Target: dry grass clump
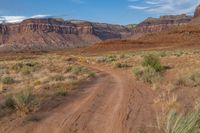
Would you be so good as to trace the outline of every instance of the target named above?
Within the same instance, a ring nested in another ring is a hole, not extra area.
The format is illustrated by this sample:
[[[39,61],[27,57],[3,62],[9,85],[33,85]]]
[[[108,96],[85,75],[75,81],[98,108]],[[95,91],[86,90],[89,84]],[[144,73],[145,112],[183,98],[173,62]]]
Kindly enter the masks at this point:
[[[52,75],[51,80],[56,81],[64,81],[65,79],[65,77],[63,75],[59,74],[53,76]]]
[[[65,73],[72,73],[74,75],[88,75],[86,76],[90,78],[91,77],[95,77],[96,76],[95,72],[90,71],[90,70],[85,67],[77,65],[71,65],[67,67],[65,71]]]
[[[32,90],[28,89],[29,90],[25,90],[13,95],[10,95],[6,97],[4,103],[2,107],[3,110],[9,110],[7,109],[14,111],[16,111],[20,116],[22,115],[26,115],[37,110],[38,104],[37,98],[36,97],[33,93]]]
[[[36,62],[28,61],[30,62],[19,62],[13,65],[12,68],[14,70],[17,72],[21,72],[21,73],[26,75],[36,71],[37,70],[42,66],[38,63]]]
[[[187,76],[181,77],[180,77],[175,81],[175,85],[179,86],[194,87],[199,86],[200,84],[200,73],[198,72],[194,72],[196,73],[193,73]]]
[[[102,56],[96,57],[96,62],[101,63],[111,63],[115,61],[117,61],[117,56],[115,55],[109,55],[105,56]]]
[[[114,64],[113,62],[113,67],[116,68],[126,68],[131,67],[125,62],[115,62]]]
[[[169,112],[165,115],[163,115],[164,119],[162,120],[164,120],[162,124],[158,125],[159,130],[164,133],[199,133],[200,131],[200,105],[198,104],[192,111],[185,114],[179,113],[173,110]]]
[[[69,90],[65,88],[57,88],[55,94],[57,96],[67,96],[68,94],[68,92]]]

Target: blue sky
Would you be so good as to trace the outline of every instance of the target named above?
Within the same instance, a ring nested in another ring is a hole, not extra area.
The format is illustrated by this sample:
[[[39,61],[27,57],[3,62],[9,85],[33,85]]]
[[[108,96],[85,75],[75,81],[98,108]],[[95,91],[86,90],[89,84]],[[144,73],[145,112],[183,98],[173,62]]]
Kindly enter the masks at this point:
[[[148,17],[158,17],[161,15],[171,14],[172,15],[185,13],[188,14],[192,14],[199,0],[0,0],[1,4],[0,5],[0,15],[10,22],[17,22],[30,17],[43,17],[47,16],[62,17],[66,19],[77,19],[101,22],[120,24],[128,24],[141,22],[143,20]]]

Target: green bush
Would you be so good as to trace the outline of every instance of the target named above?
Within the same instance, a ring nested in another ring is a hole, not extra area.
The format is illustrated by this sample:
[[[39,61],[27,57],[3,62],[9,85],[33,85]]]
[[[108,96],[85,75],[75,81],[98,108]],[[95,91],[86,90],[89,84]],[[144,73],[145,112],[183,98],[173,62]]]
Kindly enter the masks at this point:
[[[152,83],[151,84],[161,79],[161,77],[159,73],[155,71],[156,70],[151,67],[145,67],[143,68],[135,68],[133,71],[133,72],[138,80],[141,80],[148,83]]]
[[[1,81],[3,84],[13,84],[15,82],[14,78],[9,76],[6,76],[2,78]]]
[[[149,66],[153,68],[156,72],[161,72],[163,70],[163,66],[162,66],[158,57],[152,54],[144,56],[144,59],[142,64],[144,67],[148,67]]]

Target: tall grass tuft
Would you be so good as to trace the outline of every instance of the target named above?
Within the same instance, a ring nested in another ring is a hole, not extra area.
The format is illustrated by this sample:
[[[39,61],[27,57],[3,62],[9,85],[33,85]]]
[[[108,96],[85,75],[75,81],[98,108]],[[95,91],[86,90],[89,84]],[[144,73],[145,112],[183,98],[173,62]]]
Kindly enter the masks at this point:
[[[194,110],[185,115],[181,114],[176,113],[178,112],[173,111],[169,112],[168,116],[166,118],[165,125],[164,130],[163,128],[164,133],[199,133],[200,131],[200,104],[198,104]]]
[[[24,115],[30,113],[30,112],[34,112],[37,108],[38,103],[35,96],[34,96],[32,91],[29,89],[24,91],[23,91],[19,93],[14,96],[15,106],[15,107],[17,111],[20,115]]]

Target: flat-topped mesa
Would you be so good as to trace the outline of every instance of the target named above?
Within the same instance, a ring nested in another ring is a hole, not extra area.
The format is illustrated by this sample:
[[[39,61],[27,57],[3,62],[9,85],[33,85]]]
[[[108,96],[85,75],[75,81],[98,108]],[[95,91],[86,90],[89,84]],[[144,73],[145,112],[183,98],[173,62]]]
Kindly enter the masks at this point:
[[[134,30],[134,33],[141,33],[154,32],[158,32],[164,30],[173,26],[177,26],[184,25],[188,24],[192,19],[192,17],[190,16],[185,15],[187,14],[183,14],[181,15],[174,15],[162,16],[159,18],[148,18],[136,26]]]
[[[195,10],[194,17],[195,18],[200,17],[200,5],[198,5]]]
[[[6,46],[8,45],[15,49],[15,48],[26,49],[24,48],[45,49],[50,49],[71,48],[82,47],[105,40],[110,39],[119,39],[131,35],[131,29],[125,26],[108,24],[102,23],[95,23],[86,21],[76,20],[68,20],[66,21],[62,19],[58,18],[48,18],[32,19],[34,18],[25,20],[20,23],[12,23],[0,24],[0,43],[2,48],[2,44],[7,50]]]
[[[65,34],[77,34],[75,35],[82,34],[90,34],[93,32],[92,25],[88,23],[82,24],[74,24],[68,21],[64,21],[63,19],[46,18],[44,19],[28,19],[21,22],[22,23],[8,24],[0,25],[0,34],[8,33],[15,34],[13,33],[30,32],[45,32],[45,33],[49,32],[53,32]]]
[[[11,32],[28,32],[32,31],[37,32],[53,32],[65,34],[77,34],[75,35],[82,34],[91,34],[92,32],[92,28],[91,24],[80,25],[71,23],[72,22],[65,21],[62,19],[48,18],[44,18],[46,19],[28,19],[23,21],[19,24],[10,24],[8,25],[10,33]]]

